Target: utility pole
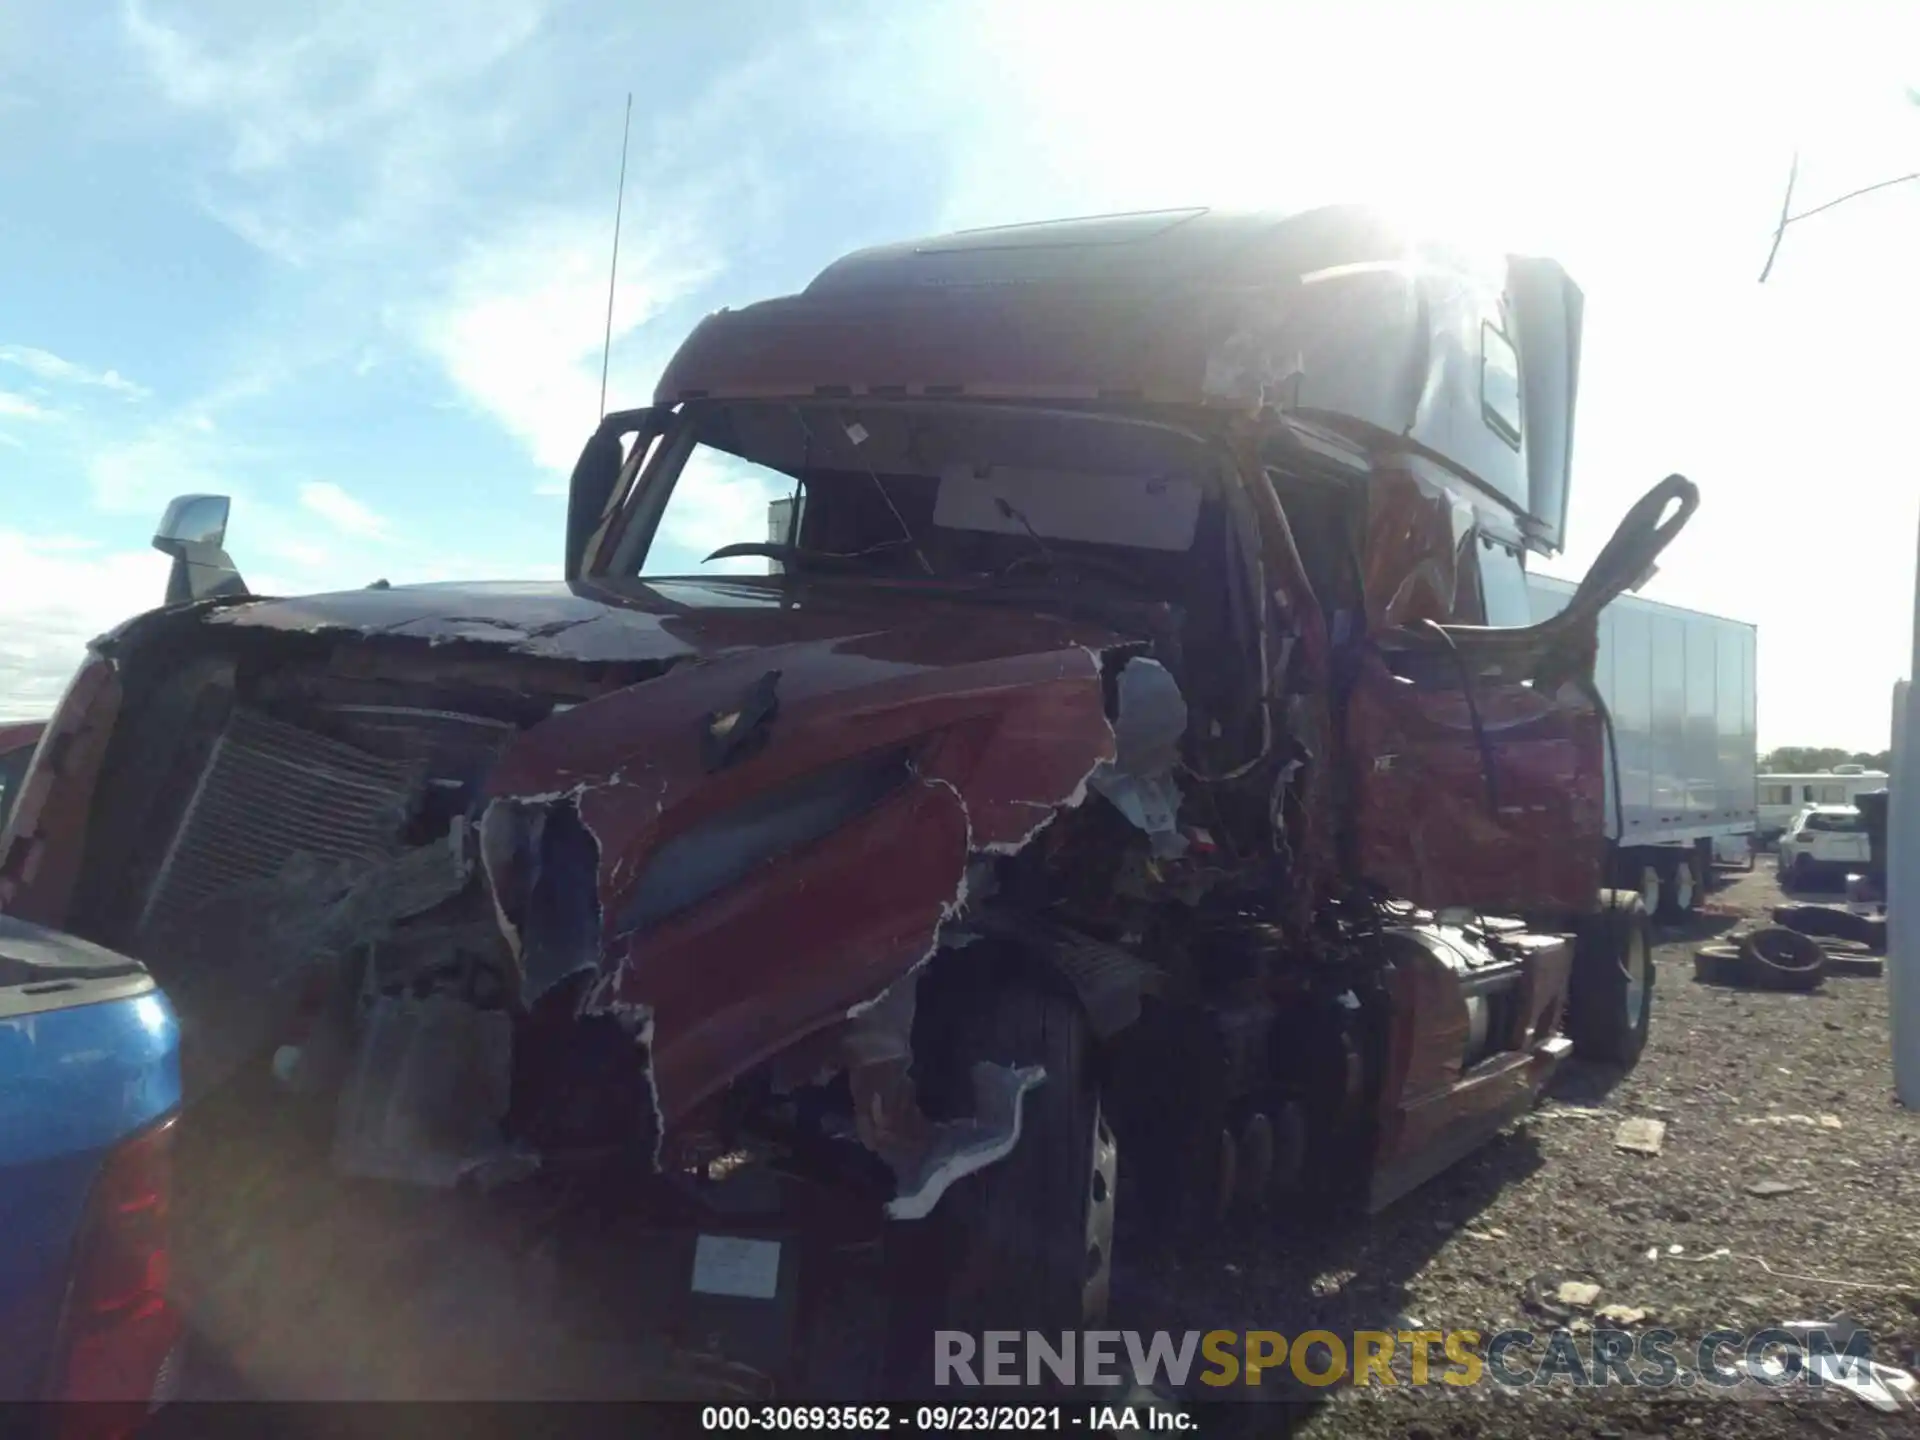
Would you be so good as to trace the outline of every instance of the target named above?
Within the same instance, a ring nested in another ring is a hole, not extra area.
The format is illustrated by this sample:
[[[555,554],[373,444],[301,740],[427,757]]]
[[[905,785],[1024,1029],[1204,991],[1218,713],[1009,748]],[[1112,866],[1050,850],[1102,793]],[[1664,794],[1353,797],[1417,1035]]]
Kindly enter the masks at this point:
[[[1896,686],[1893,731],[1895,737],[1890,779],[1887,876],[1888,936],[1887,967],[1895,1086],[1900,1103],[1910,1111],[1920,1110],[1920,782],[1920,687],[1912,682],[1920,677],[1920,560],[1916,561],[1914,649],[1907,683]]]

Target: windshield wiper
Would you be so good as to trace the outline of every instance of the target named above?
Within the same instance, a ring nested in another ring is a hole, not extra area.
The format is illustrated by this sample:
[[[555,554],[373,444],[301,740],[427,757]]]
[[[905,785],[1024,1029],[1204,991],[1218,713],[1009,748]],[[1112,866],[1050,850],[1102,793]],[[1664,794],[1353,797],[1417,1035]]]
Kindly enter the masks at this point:
[[[728,558],[759,557],[772,559],[799,569],[818,564],[824,567],[855,568],[863,556],[858,554],[850,555],[806,550],[796,545],[779,542],[737,542],[720,547],[705,557],[702,563]]]
[[[926,576],[933,577],[936,573],[924,554],[916,537],[875,469],[860,448],[868,437],[868,432],[856,422],[848,422],[844,416],[839,416],[841,426],[868,476],[900,529],[903,540]]]

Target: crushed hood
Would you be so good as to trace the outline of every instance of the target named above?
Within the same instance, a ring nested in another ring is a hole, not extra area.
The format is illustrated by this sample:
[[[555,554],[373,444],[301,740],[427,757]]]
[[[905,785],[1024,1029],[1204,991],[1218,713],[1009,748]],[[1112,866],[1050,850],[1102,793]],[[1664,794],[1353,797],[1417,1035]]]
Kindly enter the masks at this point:
[[[964,902],[970,861],[1018,851],[1086,795],[1091,775],[1116,752],[1103,689],[1103,654],[1134,647],[1129,638],[1071,619],[938,598],[908,587],[804,588],[772,579],[585,587],[484,587],[342,596],[224,611],[220,623],[355,629],[453,644],[457,640],[664,664],[662,673],[561,711],[516,737],[490,772],[481,850],[530,1006],[570,975],[595,971],[582,1010],[620,1016],[645,1050],[663,1129],[752,1066],[868,1004],[932,954],[943,924]],[[810,786],[827,785],[829,810],[872,778],[875,787],[816,828]],[[803,842],[755,839],[791,821]],[[715,746],[716,729],[751,743]]]
[[[783,576],[700,579],[447,583],[249,601],[213,610],[204,618],[210,626],[316,635],[349,634],[498,649],[540,658],[607,663],[672,663],[795,644],[821,645],[878,664],[898,664],[910,671],[1115,640],[1095,627],[1002,607],[942,599],[910,584],[803,585]]]
[[[203,615],[209,629],[364,637],[480,658],[487,654],[640,667],[635,682],[555,712],[511,740],[486,779],[480,854],[529,1006],[571,975],[589,974],[578,1013],[616,1016],[645,1054],[660,1135],[751,1067],[858,1014],[933,955],[945,923],[965,906],[974,861],[1017,853],[1094,788],[1118,754],[1105,677],[1143,638],[1088,621],[963,598],[924,584],[803,582],[790,577],[421,586],[222,605]]]

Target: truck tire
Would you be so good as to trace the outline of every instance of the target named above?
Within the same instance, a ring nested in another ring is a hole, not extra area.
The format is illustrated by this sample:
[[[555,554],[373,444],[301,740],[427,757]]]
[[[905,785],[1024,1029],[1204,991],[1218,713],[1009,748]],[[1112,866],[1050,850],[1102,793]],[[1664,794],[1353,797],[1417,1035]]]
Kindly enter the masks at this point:
[[[944,1201],[952,1248],[943,1324],[977,1334],[989,1329],[1076,1330],[1100,1324],[1108,1304],[1118,1150],[1101,1108],[1090,1034],[1079,1005],[1067,997],[1014,987],[995,994],[975,1023],[963,1026],[960,1050],[965,1061],[1044,1066],[1048,1078],[1025,1097],[1020,1140],[1009,1157],[959,1182]]]
[[[1743,963],[1745,983],[1754,988],[1805,993],[1818,988],[1824,980],[1827,968],[1827,955],[1818,941],[1784,926],[1768,926],[1747,933],[1738,940],[1738,950]]]
[[[1632,877],[1630,883],[1640,901],[1643,912],[1649,917],[1661,913],[1666,902],[1665,898],[1667,889],[1659,865],[1642,856],[1640,865],[1628,867]]]
[[[1640,896],[1628,891],[1601,891],[1599,910],[1578,920],[1569,989],[1568,1031],[1579,1059],[1631,1068],[1643,1051],[1650,1025],[1654,967],[1649,920]]]
[[[1660,877],[1659,914],[1661,918],[1672,921],[1686,920],[1697,912],[1704,883],[1696,851],[1689,851],[1675,856],[1664,868]]]
[[[1838,906],[1804,903],[1773,906],[1771,917],[1774,924],[1817,938],[1831,938],[1860,944],[1871,954],[1884,954],[1886,942],[1886,921],[1884,916],[1857,915]]]
[[[1708,943],[1695,948],[1695,978],[1697,982],[1714,986],[1735,987],[1744,983],[1745,963],[1738,945],[1719,943]]]

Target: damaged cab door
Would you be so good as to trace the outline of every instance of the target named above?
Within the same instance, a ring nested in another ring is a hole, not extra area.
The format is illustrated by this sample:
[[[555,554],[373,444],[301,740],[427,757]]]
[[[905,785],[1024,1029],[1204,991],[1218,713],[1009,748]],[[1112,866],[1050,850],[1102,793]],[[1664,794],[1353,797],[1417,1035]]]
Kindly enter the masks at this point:
[[[1697,507],[1698,491],[1677,474],[1661,482],[1630,511],[1564,611],[1541,624],[1461,624],[1422,617],[1372,633],[1351,650],[1344,725],[1355,804],[1351,834],[1361,875],[1425,908],[1465,907],[1499,915],[1589,912],[1601,888],[1608,809],[1608,722],[1593,680],[1599,611],[1639,582]],[[1482,581],[1477,619],[1507,620],[1486,611],[1484,598],[1496,593]],[[1517,555],[1504,556],[1523,585]]]

